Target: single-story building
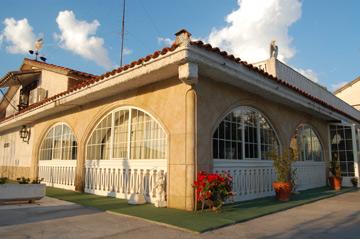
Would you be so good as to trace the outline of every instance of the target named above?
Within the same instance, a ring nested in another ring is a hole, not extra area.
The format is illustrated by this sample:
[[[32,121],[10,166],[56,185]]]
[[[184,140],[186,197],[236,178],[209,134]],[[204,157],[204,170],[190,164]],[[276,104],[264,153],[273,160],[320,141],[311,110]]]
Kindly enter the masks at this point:
[[[7,73],[0,81],[0,87],[9,87],[0,104],[0,176],[17,177],[41,177],[50,186],[124,198],[134,194],[143,194],[148,202],[154,201],[158,175],[165,177],[166,202],[168,207],[189,210],[194,208],[194,191],[192,185],[198,171],[228,171],[233,176],[235,200],[240,201],[274,194],[271,184],[275,177],[273,163],[268,157],[268,151],[280,151],[294,146],[297,150],[297,161],[294,165],[297,169],[296,181],[298,190],[326,186],[328,163],[336,153],[341,155],[341,166],[345,184],[349,184],[350,177],[359,176],[359,130],[360,112],[335,96],[325,88],[311,81],[278,60],[273,56],[268,60],[253,65],[200,41],[192,41],[190,33],[185,30],[177,32],[174,44],[122,67],[98,76],[43,62],[25,59],[19,70]]]

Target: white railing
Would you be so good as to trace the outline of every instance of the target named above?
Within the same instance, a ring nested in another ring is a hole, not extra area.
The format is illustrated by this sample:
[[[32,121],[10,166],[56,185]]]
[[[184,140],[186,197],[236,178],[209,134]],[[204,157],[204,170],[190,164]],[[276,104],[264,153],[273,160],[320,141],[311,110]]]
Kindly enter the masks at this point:
[[[326,185],[326,163],[324,162],[320,162],[308,161],[310,162],[302,161],[297,161],[299,162],[295,162],[293,166],[296,168],[296,190],[305,190],[307,189],[321,187]]]
[[[85,171],[86,169],[85,184],[85,192],[90,193],[127,199],[134,193],[143,194],[148,202],[154,202],[155,196],[155,185],[157,176],[159,173],[164,174],[166,179],[167,169],[167,160],[86,160]]]
[[[250,161],[228,160],[214,160],[214,172],[229,172],[233,179],[233,190],[235,194],[234,201],[243,201],[258,198],[270,196],[275,194],[271,183],[276,180],[276,174],[272,161]],[[296,169],[296,180],[297,190],[302,190],[324,186],[326,185],[326,164],[323,162],[297,162],[293,165]]]
[[[39,160],[39,178],[43,178],[46,185],[54,187],[67,189],[71,190],[75,190],[75,184],[76,164],[76,160]]]

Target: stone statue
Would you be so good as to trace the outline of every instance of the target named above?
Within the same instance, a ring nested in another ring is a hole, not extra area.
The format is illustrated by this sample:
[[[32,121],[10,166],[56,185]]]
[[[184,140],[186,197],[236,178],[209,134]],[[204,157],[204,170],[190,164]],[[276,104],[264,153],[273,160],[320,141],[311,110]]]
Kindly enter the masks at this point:
[[[278,46],[276,45],[276,41],[274,40],[272,40],[270,46],[270,58],[274,58],[276,59],[278,55]]]
[[[159,172],[158,173],[156,179],[155,188],[156,196],[155,203],[155,207],[165,207],[167,206],[165,198],[166,193],[165,189],[166,185],[166,178],[163,172],[163,171]]]

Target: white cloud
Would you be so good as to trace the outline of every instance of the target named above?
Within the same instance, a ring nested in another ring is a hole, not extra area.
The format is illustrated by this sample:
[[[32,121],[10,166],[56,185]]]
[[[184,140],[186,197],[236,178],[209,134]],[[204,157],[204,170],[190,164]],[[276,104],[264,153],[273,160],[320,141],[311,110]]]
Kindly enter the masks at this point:
[[[108,69],[112,66],[111,62],[108,56],[108,53],[104,46],[104,39],[96,36],[97,29],[101,24],[96,20],[89,22],[78,20],[75,15],[72,11],[65,10],[60,12],[59,13],[56,19],[56,21],[60,30],[60,34],[55,34],[55,39],[59,41],[61,47],[74,53],[82,57],[93,61],[100,66]]]
[[[126,48],[123,49],[123,54],[124,56],[132,54],[134,52],[130,49]]]
[[[317,83],[319,82],[318,76],[317,75],[313,70],[309,69],[293,68],[295,69],[300,73],[309,79]]]
[[[276,40],[279,50],[279,54],[278,58],[283,61],[292,58],[297,51],[291,46],[292,40],[288,33],[288,28],[301,17],[301,9],[302,5],[299,0],[238,0],[238,9],[227,15],[226,19],[227,25],[220,29],[213,29],[209,36],[209,42],[234,54],[249,62],[256,62],[269,58],[269,47],[271,40]]]
[[[253,63],[264,60],[269,58],[270,41],[275,40],[279,48],[278,59],[284,62],[294,57],[296,53],[296,49],[292,45],[292,38],[288,33],[289,27],[301,18],[302,5],[300,0],[237,0],[238,8],[225,17],[227,25],[220,29],[214,29],[213,28],[207,40],[212,44],[228,51],[246,61]],[[312,69],[301,69],[293,67],[299,72],[314,82],[320,82],[317,75]]]
[[[166,46],[171,46],[173,42],[174,41],[169,38],[158,37],[157,40],[158,40],[158,44]]]
[[[0,43],[6,43],[6,51],[12,54],[27,54],[28,50],[32,49],[35,41],[35,34],[33,33],[33,29],[26,18],[17,21],[13,18],[6,18],[3,23],[6,26],[0,35]]]
[[[338,83],[332,84],[331,85],[331,90],[334,91],[340,88],[348,83],[349,82],[343,81]]]

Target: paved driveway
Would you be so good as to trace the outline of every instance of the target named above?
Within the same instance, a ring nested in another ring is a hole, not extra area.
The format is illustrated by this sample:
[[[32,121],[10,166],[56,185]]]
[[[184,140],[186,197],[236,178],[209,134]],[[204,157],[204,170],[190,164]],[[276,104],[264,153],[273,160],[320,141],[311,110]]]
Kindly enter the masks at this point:
[[[155,238],[204,238],[208,239],[215,238],[257,238],[261,239],[272,238],[334,238],[338,239],[349,238],[360,239],[360,191],[348,193],[335,197],[260,218],[202,234],[196,234],[160,225],[142,220],[108,213],[66,202],[49,198],[43,199],[39,205],[0,205],[0,239],[34,238],[38,239],[45,238],[55,239],[60,238],[92,239],[97,238],[129,238],[133,239],[142,238],[150,239]]]

